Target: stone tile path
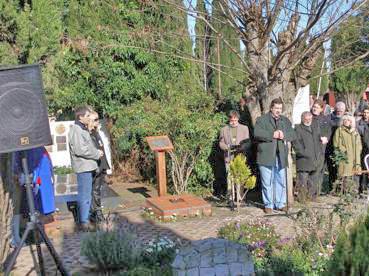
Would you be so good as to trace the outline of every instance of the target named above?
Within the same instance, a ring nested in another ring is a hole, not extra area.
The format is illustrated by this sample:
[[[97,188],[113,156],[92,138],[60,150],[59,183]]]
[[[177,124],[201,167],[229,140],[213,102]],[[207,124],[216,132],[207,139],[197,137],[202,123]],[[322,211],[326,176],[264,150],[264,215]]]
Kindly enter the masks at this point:
[[[235,220],[242,221],[259,218],[263,218],[274,224],[278,233],[283,237],[293,237],[295,230],[292,219],[280,213],[266,217],[262,209],[254,207],[244,207],[239,213],[235,212],[231,212],[228,208],[220,207],[213,207],[213,216],[199,218],[181,219],[176,222],[164,223],[149,220],[142,218],[142,206],[145,198],[142,194],[129,192],[130,188],[133,192],[135,187],[131,187],[126,185],[124,189],[122,186],[113,187],[115,191],[122,196],[124,202],[114,210],[121,224],[121,227],[129,227],[138,237],[141,241],[146,242],[159,236],[166,236],[174,240],[179,240],[183,243],[217,236],[217,232],[220,227]],[[80,257],[80,242],[85,234],[74,231],[74,224],[70,214],[63,214],[59,216],[63,219],[57,223],[58,227],[48,227],[47,231],[63,261],[67,270],[78,275],[87,275],[82,268],[85,264],[85,260]],[[22,250],[17,262],[13,275],[37,275],[29,247],[22,248]],[[55,266],[45,248],[43,248],[45,259],[45,266],[47,270],[47,275],[57,275]],[[326,206],[328,201],[333,199],[327,198],[324,203],[318,204]],[[148,188],[148,194],[153,194],[154,192]]]

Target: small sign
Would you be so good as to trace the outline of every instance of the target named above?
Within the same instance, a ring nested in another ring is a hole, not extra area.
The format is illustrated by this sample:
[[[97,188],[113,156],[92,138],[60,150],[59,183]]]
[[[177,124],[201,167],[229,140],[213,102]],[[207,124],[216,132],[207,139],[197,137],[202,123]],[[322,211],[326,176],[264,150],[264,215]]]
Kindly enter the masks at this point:
[[[29,137],[21,137],[20,140],[21,145],[29,145]]]
[[[148,142],[149,146],[152,151],[170,151],[174,148],[168,136],[149,136],[151,137],[146,137],[146,141]]]

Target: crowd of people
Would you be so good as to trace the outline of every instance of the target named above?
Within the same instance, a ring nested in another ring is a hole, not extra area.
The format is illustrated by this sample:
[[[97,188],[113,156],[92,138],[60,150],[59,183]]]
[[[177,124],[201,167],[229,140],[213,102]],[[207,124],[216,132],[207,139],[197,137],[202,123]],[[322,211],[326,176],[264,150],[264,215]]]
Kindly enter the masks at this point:
[[[77,175],[78,193],[78,214],[77,221],[82,231],[87,231],[91,229],[91,223],[100,223],[103,219],[101,197],[101,188],[104,183],[107,172],[111,166],[106,154],[108,150],[103,140],[104,133],[100,131],[99,115],[90,107],[86,106],[75,108],[75,124],[71,126],[69,133],[69,144],[72,168]]]
[[[369,105],[360,104],[354,115],[349,114],[346,110],[345,103],[340,101],[336,103],[333,111],[325,115],[326,105],[322,100],[315,100],[311,106],[311,110],[301,113],[301,123],[293,127],[289,119],[282,115],[283,109],[283,102],[279,97],[271,101],[269,112],[257,118],[253,130],[240,122],[240,113],[232,110],[229,114],[229,123],[221,130],[219,140],[219,147],[223,153],[223,160],[227,171],[234,156],[240,153],[245,155],[249,163],[255,162],[258,166],[256,171],[261,187],[265,214],[271,214],[273,210],[286,211],[287,169],[290,144],[295,158],[296,178],[294,189],[294,194],[300,199],[316,200],[322,192],[323,180],[326,173],[329,177],[329,190],[336,192],[344,193],[354,190],[361,194],[368,185],[368,175],[362,171],[366,169],[364,162],[365,156],[369,155]],[[104,183],[107,172],[111,167],[110,161],[107,157],[108,150],[106,136],[101,130],[98,113],[88,106],[83,106],[75,109],[75,123],[71,127],[69,133],[69,145],[72,168],[77,176],[78,191],[76,220],[82,230],[91,230],[91,222],[98,223],[103,220],[101,197],[101,189]],[[37,160],[50,159],[45,148],[29,150],[28,157],[36,156]],[[42,180],[44,188],[53,186],[44,184],[52,181],[52,162],[42,170],[49,172]],[[14,229],[13,234],[19,243],[17,216],[13,220]],[[54,203],[46,208],[40,205],[40,210],[46,214],[52,212],[55,208]],[[34,175],[38,175],[39,165],[35,166],[29,165]],[[215,187],[217,195],[227,190],[223,188]],[[45,190],[41,195],[47,196],[50,192]]]
[[[240,116],[237,111],[231,111],[229,115],[229,124],[220,131],[219,146],[224,153],[225,166],[227,171],[230,162],[235,155],[242,153],[252,162],[253,155],[250,149],[256,143],[256,162],[261,186],[265,213],[270,214],[273,210],[286,211],[286,192],[287,174],[286,169],[288,165],[289,143],[291,143],[295,159],[296,175],[296,180],[293,193],[301,200],[315,200],[322,192],[322,186],[325,173],[328,172],[329,178],[329,189],[334,192],[343,193],[350,191],[361,193],[368,183],[367,174],[362,172],[366,170],[363,158],[369,153],[369,105],[361,105],[355,113],[356,117],[347,112],[345,103],[341,101],[337,102],[332,113],[324,114],[325,103],[318,99],[313,102],[310,111],[306,111],[301,114],[301,123],[292,127],[291,121],[286,117],[282,115],[283,107],[283,101],[279,97],[271,102],[269,112],[257,118],[251,137],[249,128],[239,122]]]
[[[303,112],[301,116],[301,123],[293,128],[289,119],[282,115],[283,103],[280,98],[272,100],[269,112],[257,118],[252,135],[248,127],[239,122],[240,114],[236,111],[230,111],[229,116],[229,123],[220,131],[219,146],[223,152],[226,170],[235,155],[242,152],[249,160],[254,156],[252,151],[253,145],[257,145],[255,160],[258,167],[258,173],[262,189],[262,196],[265,213],[270,214],[274,210],[286,211],[286,188],[287,178],[286,169],[288,165],[289,142],[291,142],[296,160],[296,178],[295,193],[299,196],[315,200],[321,193],[323,178],[327,167],[329,174],[329,183],[334,183],[338,178],[341,184],[339,188],[341,192],[346,192],[352,182],[356,183],[363,167],[363,158],[369,151],[369,106],[364,106],[355,114],[363,117],[356,123],[355,117],[347,113],[345,103],[337,102],[333,112],[329,114],[324,114],[324,101],[316,100],[313,104],[310,111]],[[77,222],[82,230],[91,230],[91,222],[98,223],[103,220],[101,198],[101,190],[107,171],[111,166],[106,155],[107,150],[100,127],[98,113],[88,106],[83,106],[75,109],[75,122],[69,132],[69,145],[72,168],[77,176],[78,192],[77,207]],[[357,188],[363,188],[367,183],[367,176],[363,174]]]

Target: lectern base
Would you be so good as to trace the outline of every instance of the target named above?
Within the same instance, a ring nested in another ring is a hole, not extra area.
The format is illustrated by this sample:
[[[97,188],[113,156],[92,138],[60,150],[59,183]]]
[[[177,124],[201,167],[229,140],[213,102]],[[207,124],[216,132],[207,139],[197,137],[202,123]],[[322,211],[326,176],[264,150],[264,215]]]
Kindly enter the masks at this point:
[[[191,217],[204,215],[205,216],[210,216],[212,212],[211,205],[201,198],[185,194],[187,195],[173,195],[157,197],[154,197],[146,199],[146,207],[151,208],[154,214],[160,217],[164,220],[170,220],[173,216],[184,217]]]

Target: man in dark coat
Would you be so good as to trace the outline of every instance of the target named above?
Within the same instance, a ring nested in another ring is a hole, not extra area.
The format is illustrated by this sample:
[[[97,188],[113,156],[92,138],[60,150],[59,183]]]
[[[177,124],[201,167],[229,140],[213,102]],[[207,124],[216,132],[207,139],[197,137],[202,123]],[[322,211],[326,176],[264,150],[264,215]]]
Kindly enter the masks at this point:
[[[336,103],[334,112],[332,114],[328,115],[328,119],[330,120],[331,130],[331,136],[328,142],[325,154],[325,156],[329,173],[329,182],[331,186],[330,188],[332,188],[333,183],[336,181],[337,177],[337,168],[332,159],[333,153],[334,155],[333,137],[337,129],[341,124],[341,122],[342,118],[346,111],[346,106],[344,102],[340,101]]]
[[[368,128],[369,120],[369,107],[367,107],[363,109],[361,113],[362,114],[362,118],[358,121],[356,126],[357,130],[361,137],[363,137],[364,133],[366,128]]]
[[[364,163],[364,159],[367,154],[369,154],[369,146],[368,148],[369,142],[369,107],[364,107],[362,110],[362,117],[357,123],[357,127],[356,125],[357,130],[361,137],[362,145],[363,147],[361,156],[362,166],[362,170],[366,170],[365,164]],[[359,193],[362,193],[365,188],[367,187],[368,183],[368,174],[361,174],[360,177]]]
[[[323,156],[317,165],[317,169],[316,182],[318,189],[318,195],[320,195],[323,181],[324,177],[324,172],[326,167],[326,163],[325,156],[327,144],[331,138],[331,134],[332,130],[331,121],[329,117],[324,115],[324,101],[317,99],[319,100],[315,100],[311,110],[313,116],[313,120],[312,124],[313,124],[320,128],[321,138],[320,138]]]
[[[296,157],[297,183],[298,197],[303,201],[308,197],[315,200],[318,195],[318,186],[317,179],[320,175],[319,168],[321,161],[324,157],[322,150],[321,133],[319,125],[313,123],[313,115],[309,112],[303,112],[301,116],[301,124],[295,126],[296,138],[292,143],[295,151]],[[307,191],[309,195],[305,195]]]
[[[279,98],[272,100],[270,107],[270,112],[259,117],[256,122],[255,127],[255,138],[258,142],[257,162],[259,166],[260,174],[262,185],[262,193],[265,213],[270,214],[275,209],[285,211],[286,209],[286,168],[288,165],[288,149],[287,142],[294,140],[295,134],[290,121],[287,117],[281,115],[283,106],[283,101]]]
[[[94,143],[96,148],[100,150],[104,153],[102,157],[98,161],[98,168],[94,171],[93,175],[92,192],[92,198],[90,212],[90,221],[95,223],[99,223],[103,221],[104,217],[102,211],[102,187],[105,183],[105,179],[107,174],[107,170],[111,168],[110,167],[105,153],[104,144],[99,132],[100,127],[99,118],[98,114],[94,111],[92,111],[90,116],[91,122],[90,128],[91,137]]]

